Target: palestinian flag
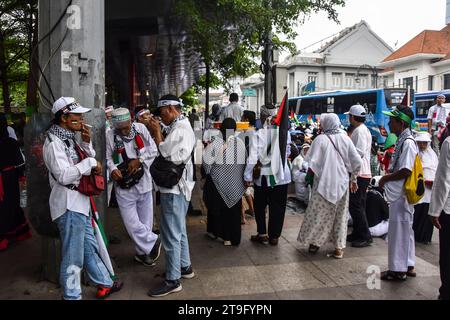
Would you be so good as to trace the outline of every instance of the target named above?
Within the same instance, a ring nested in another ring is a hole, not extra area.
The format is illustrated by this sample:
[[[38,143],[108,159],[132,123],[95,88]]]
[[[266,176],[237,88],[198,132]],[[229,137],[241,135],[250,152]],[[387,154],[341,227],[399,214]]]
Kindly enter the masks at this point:
[[[112,280],[117,280],[115,275],[110,257],[107,249],[108,241],[103,227],[100,220],[99,215],[92,195],[90,198],[92,218],[92,225],[94,230],[94,234],[96,238],[98,244],[99,256],[109,273]]]
[[[281,159],[283,168],[285,167],[286,159],[286,151],[289,131],[290,125],[289,117],[288,96],[287,91],[279,108],[277,116],[273,122],[273,124],[277,126],[279,130],[278,141]]]

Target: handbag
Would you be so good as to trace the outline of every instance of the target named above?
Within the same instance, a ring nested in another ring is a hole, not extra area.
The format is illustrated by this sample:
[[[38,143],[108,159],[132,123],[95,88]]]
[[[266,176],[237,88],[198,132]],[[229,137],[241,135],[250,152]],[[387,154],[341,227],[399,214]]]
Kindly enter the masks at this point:
[[[88,176],[83,175],[77,188],[75,189],[79,192],[87,196],[97,196],[101,194],[101,192],[105,190],[105,180],[102,175],[98,175],[94,173],[90,173],[92,174]],[[86,153],[75,143],[75,148],[79,156],[81,161],[87,157]]]
[[[153,162],[150,168],[150,172],[154,182],[157,186],[165,188],[171,188],[177,185],[183,174],[185,167],[185,162],[178,165],[160,155],[158,155]]]
[[[97,196],[101,194],[101,192],[105,190],[105,180],[102,175],[98,175],[94,173],[90,173],[92,174],[88,176],[83,175],[81,178],[78,186],[72,184],[68,185],[63,185],[68,189],[77,191],[87,196]],[[85,151],[81,149],[81,147],[77,144],[75,140],[74,141],[75,149],[79,157],[79,160],[82,161],[88,157]],[[69,147],[70,145],[69,140],[64,140],[64,143]],[[55,181],[58,181],[51,171],[50,173]],[[47,135],[47,138],[52,142],[50,135]]]

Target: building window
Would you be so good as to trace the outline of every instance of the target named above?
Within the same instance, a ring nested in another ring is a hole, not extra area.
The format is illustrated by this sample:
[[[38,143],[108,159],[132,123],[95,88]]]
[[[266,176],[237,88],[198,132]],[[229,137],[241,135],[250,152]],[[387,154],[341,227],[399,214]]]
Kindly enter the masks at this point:
[[[450,89],[450,74],[445,74],[444,77],[444,88],[442,89]]]
[[[334,72],[332,74],[332,83],[334,88],[341,88],[342,84],[342,73],[338,73]]]
[[[290,73],[289,76],[289,86],[290,96],[295,96],[295,75],[294,73]]]
[[[358,78],[354,80],[357,82],[357,86],[361,89],[365,89],[368,88],[368,75],[366,74],[359,74]]]
[[[350,89],[354,87],[355,74],[353,73],[346,73],[345,76],[345,88],[349,88]]]
[[[315,82],[316,82],[316,86],[317,85],[318,77],[318,72],[308,72],[308,83]]]
[[[433,90],[433,86],[434,76],[430,75],[428,78],[428,90],[431,91]]]
[[[407,78],[403,78],[403,86],[404,88],[408,88],[408,85],[412,90],[414,87],[414,79],[413,77],[409,77]]]

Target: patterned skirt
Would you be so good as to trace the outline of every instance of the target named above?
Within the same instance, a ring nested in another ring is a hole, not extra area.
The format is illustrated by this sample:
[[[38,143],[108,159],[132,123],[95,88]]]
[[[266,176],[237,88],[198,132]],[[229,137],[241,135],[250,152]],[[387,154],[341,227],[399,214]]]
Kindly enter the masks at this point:
[[[318,180],[315,176],[311,199],[305,214],[305,217],[298,236],[298,241],[305,246],[314,245],[320,247],[327,243],[330,239],[335,248],[342,249],[346,248],[346,242],[348,222],[347,216],[349,203],[349,195],[348,190],[342,198],[334,205],[321,196],[317,190],[318,188]]]

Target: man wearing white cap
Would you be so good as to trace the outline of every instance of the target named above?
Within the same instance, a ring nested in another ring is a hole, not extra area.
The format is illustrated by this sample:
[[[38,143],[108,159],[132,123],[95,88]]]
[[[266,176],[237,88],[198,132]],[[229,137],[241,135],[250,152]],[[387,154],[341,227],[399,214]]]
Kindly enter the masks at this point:
[[[371,177],[371,169],[370,164],[372,140],[371,133],[364,123],[366,119],[366,111],[364,107],[360,105],[353,105],[347,113],[349,116],[349,120],[354,129],[351,135],[351,139],[362,159],[362,164],[360,172],[357,177],[352,177],[349,201],[349,209],[353,222],[353,231],[346,239],[351,242],[353,247],[363,247],[370,246],[372,239],[367,219],[366,210],[367,189],[370,183]]]
[[[180,113],[181,100],[173,95],[165,95],[158,100],[157,113],[165,126],[164,134],[161,130],[161,123],[155,118],[151,118],[149,124],[151,131],[159,150],[159,155],[154,163],[163,163],[165,168],[169,168],[166,175],[156,175],[154,170],[151,174],[161,194],[160,199],[161,207],[160,230],[163,244],[166,255],[166,270],[165,279],[159,287],[149,290],[148,295],[155,297],[162,297],[182,290],[180,279],[185,278],[189,279],[195,276],[191,264],[186,226],[186,217],[189,203],[195,183],[193,178],[194,168],[191,155],[195,145],[195,136],[191,126],[189,120]],[[168,176],[174,171],[178,172],[176,176],[168,183]],[[156,171],[164,173],[163,167],[159,167]]]
[[[80,277],[82,268],[86,266],[87,272],[91,280],[98,285],[97,298],[104,298],[110,294],[121,289],[123,284],[118,281],[113,282],[104,264],[99,256],[98,244],[94,235],[90,215],[90,197],[78,192],[78,187],[82,176],[90,176],[92,171],[100,175],[103,167],[95,158],[95,152],[92,146],[89,129],[84,123],[83,114],[90,111],[77,103],[73,97],[62,97],[53,104],[52,112],[55,117],[52,125],[47,133],[47,138],[43,146],[44,161],[48,169],[51,192],[49,201],[52,220],[57,224],[60,233],[62,254],[60,277],[60,283],[63,289],[63,298],[69,300],[77,300],[81,299]],[[81,132],[82,141],[79,146],[88,157],[80,161],[80,156],[76,149],[77,145],[75,138],[76,132]]]
[[[115,182],[115,193],[121,216],[127,231],[135,245],[136,254],[134,259],[146,266],[154,266],[160,254],[161,245],[159,237],[152,231],[153,223],[152,179],[149,170],[150,166],[157,154],[156,146],[146,127],[139,123],[132,123],[129,110],[125,108],[118,108],[113,111],[112,115],[113,129],[108,132],[106,142],[106,156],[109,173],[111,177]]]
[[[441,128],[445,127],[446,119],[450,112],[450,107],[445,104],[447,98],[442,93],[437,96],[436,104],[429,109],[428,115],[427,120],[428,118],[428,131],[432,136],[432,147],[439,157],[439,141],[437,136]]]

